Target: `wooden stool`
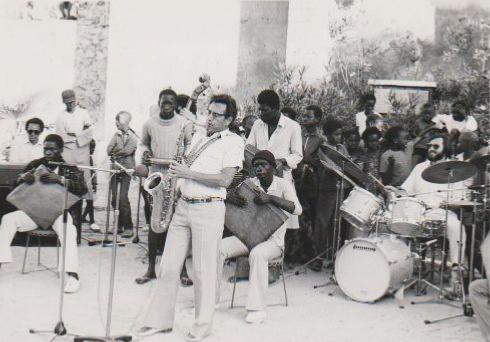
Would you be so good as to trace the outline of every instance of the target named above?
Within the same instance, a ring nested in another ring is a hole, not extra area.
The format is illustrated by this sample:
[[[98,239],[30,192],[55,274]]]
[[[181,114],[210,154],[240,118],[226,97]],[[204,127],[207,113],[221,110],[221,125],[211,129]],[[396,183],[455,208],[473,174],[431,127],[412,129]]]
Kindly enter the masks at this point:
[[[25,251],[22,269],[22,274],[30,273],[32,272],[46,270],[56,273],[59,279],[59,275],[58,266],[60,257],[59,252],[60,243],[58,237],[56,233],[53,229],[49,228],[50,229],[44,229],[39,228],[27,232]],[[54,236],[57,240],[57,263],[56,267],[48,267],[41,263],[41,238],[53,238]],[[29,247],[31,237],[38,237],[38,242],[37,265],[43,268],[39,269],[30,271],[26,271],[25,269]]]
[[[268,267],[278,267],[280,271],[280,276],[282,276],[282,280],[283,284],[285,299],[285,306],[288,306],[288,298],[287,294],[286,283],[284,275],[284,252],[281,256],[268,261]],[[240,257],[239,257],[237,258],[236,259],[236,263],[233,288],[231,303],[231,308],[235,307],[234,306],[234,301],[236,286],[236,281],[238,273],[239,267],[239,263]]]

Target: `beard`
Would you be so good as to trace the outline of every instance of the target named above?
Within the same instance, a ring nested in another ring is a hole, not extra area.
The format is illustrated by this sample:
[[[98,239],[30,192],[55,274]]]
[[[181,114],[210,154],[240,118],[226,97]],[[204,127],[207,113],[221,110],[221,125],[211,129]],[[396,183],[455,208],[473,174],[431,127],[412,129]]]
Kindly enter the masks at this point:
[[[428,153],[427,157],[429,161],[433,162],[438,161],[442,159],[443,159],[444,155],[443,153],[438,153],[434,154],[432,153]]]

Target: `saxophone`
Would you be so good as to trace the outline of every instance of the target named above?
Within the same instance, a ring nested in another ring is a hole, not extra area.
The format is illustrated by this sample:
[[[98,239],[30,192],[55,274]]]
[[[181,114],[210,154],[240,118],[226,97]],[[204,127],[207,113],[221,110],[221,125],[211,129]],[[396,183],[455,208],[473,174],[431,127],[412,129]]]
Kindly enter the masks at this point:
[[[144,189],[152,195],[153,203],[151,217],[151,229],[156,233],[162,233],[168,230],[174,212],[177,199],[176,187],[177,179],[169,176],[168,171],[168,167],[171,161],[175,161],[182,164],[185,151],[185,127],[184,125],[176,143],[177,146],[175,155],[173,159],[162,159],[150,158],[151,163],[162,167],[162,172],[160,171],[154,172],[148,176],[144,183]]]

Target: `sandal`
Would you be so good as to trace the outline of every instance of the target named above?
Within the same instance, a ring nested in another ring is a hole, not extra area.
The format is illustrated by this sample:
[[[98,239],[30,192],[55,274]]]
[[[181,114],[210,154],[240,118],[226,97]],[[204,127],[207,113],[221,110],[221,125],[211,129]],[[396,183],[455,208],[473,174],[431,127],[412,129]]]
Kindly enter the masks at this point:
[[[140,285],[144,284],[154,279],[156,279],[156,275],[150,275],[146,274],[141,277],[136,279],[135,278],[135,282]]]

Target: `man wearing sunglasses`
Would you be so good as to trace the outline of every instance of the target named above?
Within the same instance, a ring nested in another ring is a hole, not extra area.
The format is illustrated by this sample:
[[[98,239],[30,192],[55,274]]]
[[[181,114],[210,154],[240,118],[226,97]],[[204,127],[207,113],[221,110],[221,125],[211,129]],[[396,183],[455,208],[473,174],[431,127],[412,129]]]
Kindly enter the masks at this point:
[[[40,158],[43,156],[43,144],[41,143],[39,138],[44,129],[44,124],[42,120],[38,118],[31,118],[26,122],[25,127],[27,134],[27,140],[23,134],[15,139],[11,147],[8,161],[12,163],[26,164],[32,160]]]
[[[429,139],[427,155],[429,159],[416,165],[408,177],[401,186],[401,189],[405,191],[410,195],[414,195],[425,204],[426,208],[424,215],[424,220],[436,220],[445,221],[446,217],[446,211],[444,207],[447,197],[447,184],[439,184],[426,181],[422,177],[423,171],[432,165],[444,161],[449,155],[449,144],[447,135],[441,134],[436,134]],[[454,212],[448,210],[446,234],[449,244],[449,260],[453,267],[451,274],[451,285],[456,281],[456,273],[458,261],[458,246],[460,234],[460,221]],[[449,201],[457,201],[464,197],[464,190],[455,190],[449,193]],[[463,189],[468,185],[468,181],[462,181],[455,183],[450,183],[451,189]],[[462,256],[464,254],[466,235],[463,228],[462,237]]]

